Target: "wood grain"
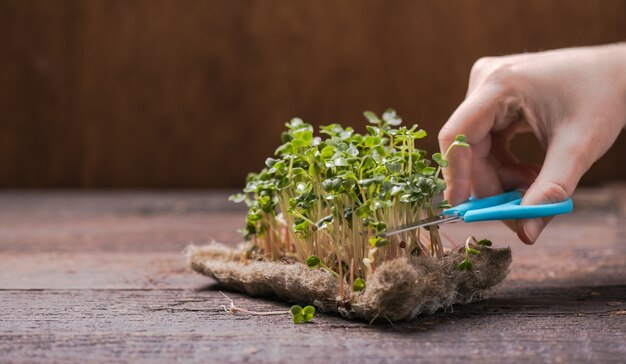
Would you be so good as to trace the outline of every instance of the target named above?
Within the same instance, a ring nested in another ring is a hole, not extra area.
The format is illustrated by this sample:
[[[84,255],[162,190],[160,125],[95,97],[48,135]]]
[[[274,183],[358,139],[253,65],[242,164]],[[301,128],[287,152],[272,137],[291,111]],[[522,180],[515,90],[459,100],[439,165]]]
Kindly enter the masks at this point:
[[[395,106],[408,122],[417,122],[431,134],[422,146],[431,152],[437,150],[436,132],[464,98],[470,67],[478,57],[626,40],[626,2],[619,0],[516,0],[506,1],[474,0],[379,1],[375,0],[313,1],[273,0],[230,1],[226,0],[158,0],[29,1],[0,0],[0,187],[240,187],[247,172],[262,168],[264,158],[273,152],[284,123],[296,115],[315,124],[341,122],[363,128],[362,110],[379,111]],[[595,183],[613,179],[626,180],[626,168],[617,168],[626,152],[626,136],[620,136],[613,149],[587,175],[582,183]],[[526,137],[515,146],[521,156],[533,162],[542,161],[541,149]]]
[[[485,362],[489,363],[526,361],[531,362],[621,362],[626,354],[624,304],[615,307],[608,304],[626,298],[626,287],[603,286],[599,287],[556,288],[537,290],[528,289],[504,292],[489,301],[460,307],[409,323],[400,323],[393,326],[373,326],[318,314],[313,324],[296,326],[285,316],[254,317],[228,314],[220,309],[227,301],[212,288],[201,290],[90,290],[0,291],[0,354],[4,360],[87,361],[174,361],[224,363],[275,363],[352,361],[374,363],[413,362]],[[258,311],[288,309],[288,305],[266,300],[252,299],[228,292],[238,305]]]
[[[226,192],[34,192],[0,191],[0,361],[35,362],[117,362],[170,361],[236,363],[347,362],[387,363],[422,362],[622,362],[626,354],[626,215],[624,185],[614,185],[599,189],[580,189],[574,197],[576,213],[557,218],[534,247],[525,246],[515,240],[514,234],[498,223],[446,225],[445,233],[456,242],[471,234],[492,239],[497,246],[512,246],[513,258],[510,274],[491,299],[407,322],[372,326],[319,314],[311,325],[293,326],[288,316],[259,317],[227,314],[220,307],[228,303],[212,280],[196,274],[186,267],[181,251],[187,236],[201,242],[219,236],[238,241],[234,230],[243,220],[244,212],[226,201]],[[226,292],[239,306],[258,311],[287,310],[287,303]]]

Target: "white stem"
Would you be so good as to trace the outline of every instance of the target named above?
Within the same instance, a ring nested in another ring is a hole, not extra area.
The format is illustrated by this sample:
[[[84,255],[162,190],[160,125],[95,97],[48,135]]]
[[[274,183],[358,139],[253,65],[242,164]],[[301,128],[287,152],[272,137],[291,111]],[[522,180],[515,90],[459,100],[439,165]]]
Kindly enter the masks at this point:
[[[224,305],[220,306],[227,312],[233,314],[237,312],[253,315],[263,316],[272,315],[280,315],[289,314],[291,311],[268,311],[262,312],[256,311],[252,311],[242,308],[235,306],[233,300],[220,291],[219,293],[223,295],[227,299],[229,300],[230,304],[228,308]]]

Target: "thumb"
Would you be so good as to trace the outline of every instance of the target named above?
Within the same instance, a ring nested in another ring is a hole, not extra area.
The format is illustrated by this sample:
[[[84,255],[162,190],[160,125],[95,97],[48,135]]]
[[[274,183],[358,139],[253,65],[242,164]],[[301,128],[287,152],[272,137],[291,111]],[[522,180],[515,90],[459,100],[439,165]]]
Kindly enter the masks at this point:
[[[580,179],[590,166],[585,155],[581,151],[580,145],[576,146],[576,141],[561,137],[555,138],[548,148],[544,164],[539,174],[525,194],[521,204],[526,205],[546,204],[562,202],[572,195]],[[518,237],[526,244],[533,244],[553,217],[544,217],[544,218],[517,220],[516,225]]]

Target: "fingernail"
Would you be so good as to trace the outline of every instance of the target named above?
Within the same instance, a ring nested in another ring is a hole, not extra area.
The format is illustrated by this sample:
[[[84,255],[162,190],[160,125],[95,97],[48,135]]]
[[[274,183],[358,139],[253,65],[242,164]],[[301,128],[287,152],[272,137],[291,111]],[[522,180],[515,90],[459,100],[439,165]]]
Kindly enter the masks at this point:
[[[528,240],[526,243],[529,244],[534,244],[545,227],[545,223],[540,219],[533,219],[528,221],[523,225],[524,232]]]

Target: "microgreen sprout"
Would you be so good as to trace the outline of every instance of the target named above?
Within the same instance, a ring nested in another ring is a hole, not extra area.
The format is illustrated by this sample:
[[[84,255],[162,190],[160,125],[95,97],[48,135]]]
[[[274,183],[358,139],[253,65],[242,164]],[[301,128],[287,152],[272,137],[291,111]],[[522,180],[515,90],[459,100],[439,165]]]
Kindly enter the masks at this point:
[[[296,324],[311,322],[314,318],[315,310],[314,306],[305,306],[304,308],[298,305],[294,305],[287,311],[283,310],[277,311],[254,311],[242,308],[235,305],[233,300],[222,292],[218,292],[230,302],[228,308],[224,305],[221,306],[224,311],[231,314],[241,313],[249,315],[263,316],[291,314],[293,322]]]
[[[492,245],[492,241],[485,239],[478,241],[472,236],[467,239],[463,248],[464,252],[464,260],[456,267],[460,270],[469,270],[467,271],[473,270],[473,264],[470,260],[470,256],[479,255],[480,251],[472,247],[469,242],[473,241],[477,246],[487,247]]]
[[[366,286],[365,280],[364,280],[361,278],[357,278],[354,282],[353,286],[353,290],[356,292],[364,290]]]
[[[315,313],[315,308],[312,306],[305,306],[304,308],[298,305],[295,305],[291,307],[290,311],[292,315],[293,322],[296,324],[306,323],[312,321]]]
[[[306,263],[309,268],[314,269],[319,267],[326,270],[332,274],[336,277],[339,278],[339,274],[334,271],[322,262],[319,257],[312,255],[307,258]]]
[[[383,262],[410,254],[439,259],[445,255],[438,225],[384,238],[383,234],[388,228],[402,225],[436,215],[440,210],[450,207],[448,201],[436,202],[436,197],[444,191],[446,184],[439,176],[442,168],[448,167],[448,156],[453,147],[469,146],[466,136],[459,135],[444,153],[436,153],[429,158],[426,151],[419,148],[419,143],[427,134],[416,125],[402,126],[403,120],[394,109],[387,109],[380,116],[370,110],[363,113],[368,123],[365,134],[358,133],[352,128],[334,124],[320,127],[316,133],[313,126],[296,117],[286,124],[286,131],[281,135],[282,144],[276,149],[274,157],[267,158],[263,170],[248,175],[243,193],[231,197],[232,201],[244,203],[248,206],[245,227],[241,230],[249,243],[247,252],[271,260],[291,257],[313,268],[319,267],[328,271],[340,280],[340,287],[344,287],[344,283],[351,282],[353,291],[365,290],[365,281]]]

